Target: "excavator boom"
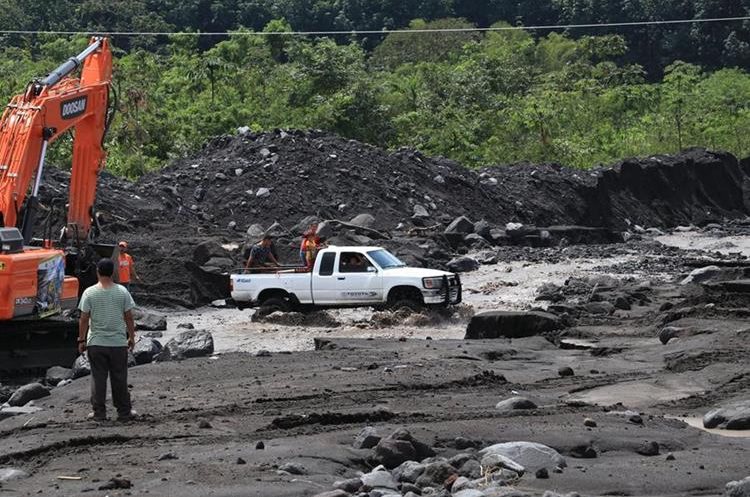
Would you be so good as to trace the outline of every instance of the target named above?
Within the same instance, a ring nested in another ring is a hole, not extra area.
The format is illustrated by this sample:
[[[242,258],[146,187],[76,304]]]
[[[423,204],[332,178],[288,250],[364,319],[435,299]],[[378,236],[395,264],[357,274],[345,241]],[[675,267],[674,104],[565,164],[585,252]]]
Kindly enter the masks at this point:
[[[24,93],[14,96],[0,119],[0,323],[47,317],[76,306],[80,289],[88,283],[79,284],[81,260],[91,254],[90,239],[98,175],[105,165],[106,155],[103,144],[108,122],[109,95],[112,72],[112,57],[108,39],[94,36],[86,49],[61,65],[44,78],[30,82]],[[74,135],[67,221],[65,233],[69,245],[54,249],[49,239],[33,246],[39,188],[43,181],[45,159],[48,148],[59,137],[72,130]],[[80,78],[72,75],[80,67]]]

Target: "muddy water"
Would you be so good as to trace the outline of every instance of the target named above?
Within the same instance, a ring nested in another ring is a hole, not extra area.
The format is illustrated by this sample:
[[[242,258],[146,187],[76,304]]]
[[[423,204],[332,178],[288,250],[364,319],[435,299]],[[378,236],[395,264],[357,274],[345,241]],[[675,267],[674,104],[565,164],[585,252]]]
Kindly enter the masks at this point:
[[[726,255],[737,254],[741,254],[750,257],[750,237],[741,236],[712,235],[709,233],[704,233],[693,231],[686,232],[677,232],[670,234],[657,237],[655,239],[664,245],[676,247],[685,250],[702,250],[719,252]]]
[[[198,329],[206,329],[213,334],[216,352],[244,351],[253,353],[264,349],[272,352],[308,350],[314,347],[313,338],[321,336],[359,338],[415,338],[450,339],[463,338],[468,318],[456,318],[443,325],[420,327],[410,326],[384,327],[374,328],[368,323],[374,311],[368,308],[327,311],[342,325],[337,327],[289,326],[258,323],[251,322],[252,310],[202,308],[194,311],[169,314],[168,327],[162,340],[167,340],[182,330],[177,325],[191,323]],[[464,302],[475,312],[490,310],[521,310],[542,304],[534,301],[538,288],[543,284],[549,282],[560,284],[572,276],[586,276],[604,274],[607,266],[634,260],[635,255],[605,259],[574,259],[556,264],[517,262],[483,266],[479,270],[463,275],[464,291]]]

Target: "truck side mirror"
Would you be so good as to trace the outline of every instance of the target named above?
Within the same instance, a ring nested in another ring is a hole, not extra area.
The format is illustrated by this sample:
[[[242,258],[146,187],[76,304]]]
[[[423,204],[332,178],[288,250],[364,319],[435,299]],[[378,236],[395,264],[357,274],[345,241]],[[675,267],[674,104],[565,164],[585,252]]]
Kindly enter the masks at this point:
[[[378,271],[376,267],[372,266],[368,266],[367,268],[367,272],[370,273],[377,273]]]

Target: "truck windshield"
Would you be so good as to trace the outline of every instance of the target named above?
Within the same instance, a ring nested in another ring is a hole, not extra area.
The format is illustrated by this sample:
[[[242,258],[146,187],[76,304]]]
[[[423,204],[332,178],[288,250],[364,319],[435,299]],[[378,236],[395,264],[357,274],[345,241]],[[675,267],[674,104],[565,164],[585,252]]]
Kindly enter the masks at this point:
[[[405,264],[392,254],[386,250],[381,249],[368,252],[368,256],[370,257],[383,269],[393,268],[398,267],[403,267],[407,265]]]

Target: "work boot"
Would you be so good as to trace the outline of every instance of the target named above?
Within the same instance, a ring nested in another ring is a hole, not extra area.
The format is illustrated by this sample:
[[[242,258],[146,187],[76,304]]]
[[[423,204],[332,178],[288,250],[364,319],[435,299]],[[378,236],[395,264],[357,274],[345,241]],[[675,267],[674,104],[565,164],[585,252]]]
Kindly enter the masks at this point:
[[[137,413],[136,411],[131,409],[129,413],[123,414],[118,414],[118,416],[117,420],[120,422],[129,422],[135,420],[137,417]]]
[[[98,413],[92,412],[87,415],[87,419],[89,420],[96,421],[106,421],[107,419],[106,413]]]

